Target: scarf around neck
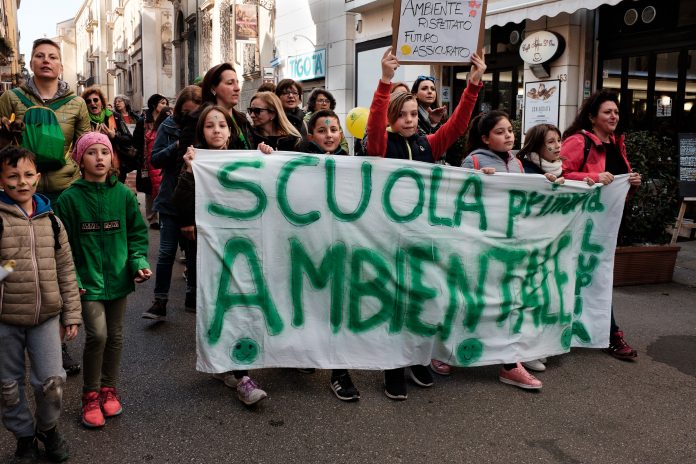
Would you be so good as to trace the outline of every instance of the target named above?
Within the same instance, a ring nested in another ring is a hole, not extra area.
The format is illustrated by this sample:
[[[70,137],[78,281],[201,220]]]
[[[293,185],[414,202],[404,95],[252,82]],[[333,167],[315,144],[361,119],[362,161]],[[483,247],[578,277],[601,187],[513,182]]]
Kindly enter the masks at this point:
[[[557,177],[560,177],[562,173],[562,162],[560,158],[552,162],[547,161],[534,152],[530,152],[527,156],[530,161],[541,168],[544,173],[550,173]]]
[[[113,113],[109,110],[109,109],[105,108],[97,115],[95,115],[91,113],[89,113],[90,120],[95,123],[99,124],[103,123],[105,119],[107,119],[111,117]]]

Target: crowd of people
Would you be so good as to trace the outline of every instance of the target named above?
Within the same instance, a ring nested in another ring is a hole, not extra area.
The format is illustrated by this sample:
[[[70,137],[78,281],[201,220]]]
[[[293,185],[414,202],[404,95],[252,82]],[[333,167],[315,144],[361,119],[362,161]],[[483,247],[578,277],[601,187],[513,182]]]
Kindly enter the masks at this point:
[[[48,38],[35,41],[29,62],[33,75],[23,86],[0,96],[0,117],[22,118],[34,107],[44,108],[62,135],[63,158],[58,169],[39,169],[46,154],[42,148],[10,145],[0,150],[0,255],[3,262],[14,261],[14,270],[2,283],[0,322],[0,380],[3,423],[17,438],[16,457],[32,462],[38,458],[38,442],[43,443],[47,458],[59,462],[69,458],[68,444],[58,429],[66,373],[77,374],[81,366],[67,355],[64,342],[76,338],[80,324],[85,330],[81,421],[86,428],[100,428],[123,411],[118,389],[124,318],[128,294],[153,274],[148,259],[148,227],[159,230],[160,240],[156,263],[153,302],[141,317],[154,321],[165,321],[174,264],[179,247],[185,253],[187,284],[184,309],[196,312],[196,267],[195,180],[192,168],[197,148],[213,150],[258,150],[268,156],[277,150],[348,156],[349,150],[335,106],[336,100],[325,88],[312,91],[306,113],[301,107],[303,90],[300,83],[285,78],[276,86],[264,84],[252,97],[245,112],[238,111],[241,87],[234,66],[225,62],[210,69],[199,84],[181,89],[171,110],[167,98],[156,93],[148,98],[145,114],[138,118],[125,97],[117,96],[110,109],[100,88],[88,87],[79,99],[59,77],[62,70],[60,48]],[[501,172],[540,174],[557,184],[569,179],[609,185],[616,175],[628,174],[632,189],[641,185],[640,175],[631,171],[622,137],[616,134],[619,117],[617,95],[601,90],[587,98],[574,121],[564,133],[551,124],[539,124],[528,131],[521,151],[512,153],[515,136],[509,115],[499,110],[473,116],[486,65],[483,57],[474,53],[466,89],[451,116],[438,102],[434,77],[420,75],[411,88],[392,81],[399,62],[389,49],[381,59],[382,74],[373,97],[365,139],[359,144],[361,155],[435,163],[462,158],[461,166],[490,174]],[[417,365],[384,371],[384,395],[395,400],[407,400],[407,377],[422,388],[434,385],[433,373],[449,376],[453,366],[434,358],[429,366]],[[545,371],[545,359],[501,365],[499,381],[528,390],[539,390],[543,383],[528,371]],[[235,390],[240,402],[252,406],[268,396],[247,370],[216,373],[214,377]],[[361,397],[347,369],[333,369],[329,386],[339,400],[354,401]],[[606,351],[619,359],[633,359],[638,355],[625,341],[612,313],[609,345]],[[123,184],[126,172],[138,171],[138,190],[145,194],[146,218],[142,217],[136,195]],[[29,356],[36,411],[32,415],[24,389],[25,351]],[[468,136],[466,151],[452,158],[447,155],[459,137]],[[27,119],[26,135],[33,128]]]

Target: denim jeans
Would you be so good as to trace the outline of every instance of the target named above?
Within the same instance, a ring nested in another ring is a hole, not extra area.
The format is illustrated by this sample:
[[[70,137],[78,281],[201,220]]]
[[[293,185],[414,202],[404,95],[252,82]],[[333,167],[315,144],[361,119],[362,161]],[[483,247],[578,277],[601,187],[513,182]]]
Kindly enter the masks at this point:
[[[62,391],[66,378],[62,363],[59,315],[31,328],[0,323],[0,384],[1,388],[0,405],[3,423],[17,438],[33,436],[35,427],[34,418],[29,408],[25,392],[25,349],[29,357],[31,368],[29,383],[33,386],[36,405],[36,427],[43,431],[49,430],[57,424],[61,412],[62,402]]]
[[[180,234],[180,230],[177,222],[175,216],[167,214],[160,214],[160,235],[159,254],[156,268],[154,297],[160,299],[168,299],[168,295],[172,277],[172,272],[179,243]]]
[[[82,301],[82,311],[86,336],[83,357],[83,391],[98,391],[102,387],[116,387],[119,375],[121,357],[123,342],[123,321],[126,308],[126,297],[108,301]]]

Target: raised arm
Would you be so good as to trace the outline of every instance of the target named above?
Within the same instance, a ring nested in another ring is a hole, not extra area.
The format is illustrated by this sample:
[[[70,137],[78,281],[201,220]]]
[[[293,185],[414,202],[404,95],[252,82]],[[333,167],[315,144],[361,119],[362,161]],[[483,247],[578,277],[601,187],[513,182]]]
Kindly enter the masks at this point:
[[[391,47],[384,54],[381,61],[382,71],[382,76],[379,82],[370,107],[370,113],[367,124],[367,132],[369,135],[367,141],[367,155],[385,157],[387,149],[387,134],[386,130],[388,125],[387,114],[392,80],[396,70],[399,66],[398,60],[391,52]]]
[[[486,65],[484,59],[475,53],[472,56],[472,66],[469,75],[468,85],[464,93],[451,118],[440,127],[434,134],[430,134],[426,136],[432,149],[432,153],[438,158],[442,156],[446,151],[458,138],[466,133],[475,105],[480,90],[483,86],[481,79],[486,69]]]

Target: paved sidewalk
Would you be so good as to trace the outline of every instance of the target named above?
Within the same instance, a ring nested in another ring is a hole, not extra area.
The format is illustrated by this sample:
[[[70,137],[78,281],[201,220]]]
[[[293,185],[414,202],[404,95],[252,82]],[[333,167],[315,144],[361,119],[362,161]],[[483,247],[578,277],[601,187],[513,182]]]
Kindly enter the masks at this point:
[[[674,282],[692,287],[696,287],[696,240],[692,240],[688,241],[681,241],[676,244],[682,248],[679,252],[673,278]]]

